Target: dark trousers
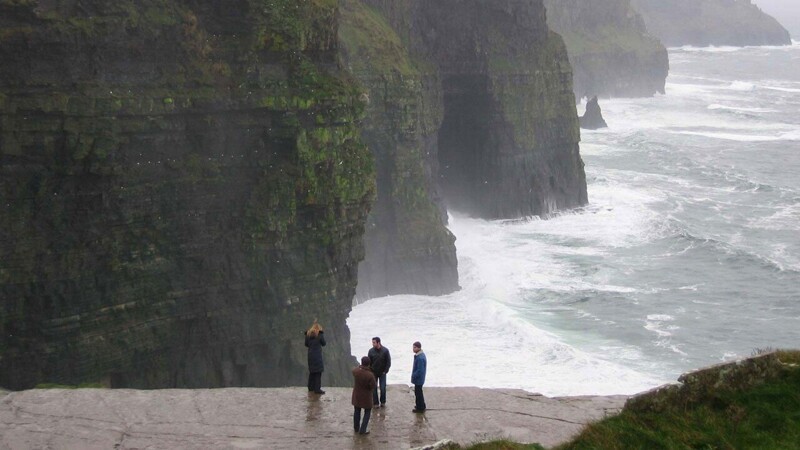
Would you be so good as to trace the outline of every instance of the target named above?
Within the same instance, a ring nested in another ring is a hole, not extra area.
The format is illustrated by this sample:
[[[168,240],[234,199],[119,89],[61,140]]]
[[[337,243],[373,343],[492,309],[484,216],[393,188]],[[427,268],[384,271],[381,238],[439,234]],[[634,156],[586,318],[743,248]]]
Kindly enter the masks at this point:
[[[363,423],[361,420],[361,414],[362,408],[354,407],[354,432],[366,433],[371,414],[371,408],[364,409]]]
[[[414,385],[415,401],[415,409],[418,411],[422,411],[426,410],[426,405],[423,392],[423,385]]]
[[[311,392],[317,392],[321,390],[321,380],[322,372],[315,372],[309,373],[308,384],[308,390]]]
[[[373,402],[375,405],[382,404],[386,404],[386,387],[387,379],[385,373],[377,377],[378,385],[373,391]],[[380,388],[380,399],[378,393],[378,388]]]

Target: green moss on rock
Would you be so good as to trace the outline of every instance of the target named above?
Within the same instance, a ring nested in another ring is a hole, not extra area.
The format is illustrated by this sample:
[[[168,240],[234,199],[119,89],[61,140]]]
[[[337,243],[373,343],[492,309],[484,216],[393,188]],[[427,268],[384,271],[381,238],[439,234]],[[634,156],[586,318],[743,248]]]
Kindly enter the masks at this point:
[[[358,126],[365,110],[353,79],[337,67],[336,36],[338,3],[330,0],[240,0],[233,3],[123,0],[118,2],[39,3],[3,1],[0,6],[6,26],[0,48],[0,226],[15,238],[0,243],[0,385],[21,389],[45,381],[72,385],[99,380],[112,387],[176,387],[267,386],[305,383],[305,351],[300,333],[316,316],[332,336],[326,350],[327,384],[345,384],[352,361],[346,322],[355,288],[357,263],[363,258],[362,232],[375,191],[373,157],[361,141]]]

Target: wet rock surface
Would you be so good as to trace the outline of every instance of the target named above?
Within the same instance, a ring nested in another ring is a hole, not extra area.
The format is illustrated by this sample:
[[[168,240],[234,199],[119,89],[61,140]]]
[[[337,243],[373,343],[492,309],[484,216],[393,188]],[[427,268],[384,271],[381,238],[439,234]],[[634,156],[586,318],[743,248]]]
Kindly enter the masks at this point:
[[[324,448],[386,449],[420,447],[448,438],[462,444],[506,437],[521,442],[537,442],[548,447],[563,442],[575,434],[587,423],[618,412],[627,398],[621,396],[550,398],[517,390],[489,390],[474,388],[427,388],[425,392],[429,410],[424,414],[413,414],[413,390],[405,386],[390,386],[388,394],[388,407],[373,410],[369,436],[353,434],[350,388],[329,388],[326,395],[318,396],[299,388],[252,389],[233,388],[209,390],[159,390],[151,391],[88,389],[70,390],[34,390],[10,393],[0,398],[0,448],[24,449],[31,448],[129,449],[136,448],[268,448],[273,449]]]

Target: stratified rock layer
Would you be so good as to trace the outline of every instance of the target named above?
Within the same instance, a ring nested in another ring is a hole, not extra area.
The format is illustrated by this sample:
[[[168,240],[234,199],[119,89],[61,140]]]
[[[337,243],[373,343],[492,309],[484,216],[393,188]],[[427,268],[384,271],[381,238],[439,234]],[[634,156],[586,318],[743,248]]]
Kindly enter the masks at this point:
[[[342,1],[340,36],[343,58],[347,67],[361,83],[368,103],[361,133],[365,142],[375,155],[377,174],[377,201],[369,216],[365,238],[366,256],[360,267],[356,301],[393,294],[414,294],[435,295],[446,294],[458,289],[457,259],[453,236],[445,226],[447,219],[434,175],[438,172],[438,150],[437,135],[443,116],[440,86],[436,72],[425,68],[413,61],[404,44],[379,12],[355,0]]]
[[[364,109],[351,80],[337,67],[337,2],[324,0],[239,0],[232,2],[147,0],[0,2],[0,256],[0,386],[23,389],[41,382],[75,383],[93,381],[117,387],[275,386],[304,383],[306,361],[301,333],[316,317],[327,329],[325,385],[349,383],[349,332],[345,324],[355,289],[357,263],[363,258],[362,234],[374,189],[373,157],[360,141],[356,122]]]
[[[438,70],[443,95],[444,115],[438,138],[439,179],[447,208],[485,218],[506,218],[545,214],[585,204],[587,200],[585,176],[578,148],[579,132],[572,88],[572,73],[562,39],[547,28],[544,4],[540,1],[505,0],[490,2],[473,0],[415,1],[366,0],[380,11],[410,48],[412,57]]]
[[[598,96],[607,97],[632,97],[649,96],[665,92],[665,82],[669,69],[668,54],[664,45],[648,33],[642,19],[630,5],[630,0],[546,0],[548,24],[564,38],[574,73],[574,90],[577,98]]]
[[[696,46],[723,45],[737,46],[760,45],[791,45],[790,33],[772,17],[766,14],[749,0],[631,0],[632,5],[643,17],[648,30],[668,46],[692,45]]]
[[[445,207],[481,217],[498,218],[540,215],[586,203],[585,175],[578,151],[579,136],[571,91],[571,72],[560,38],[548,30],[542,2],[507,0],[496,2],[466,1],[434,2],[415,0],[350,0],[343,2],[340,36],[346,65],[361,82],[369,103],[362,134],[376,157],[378,198],[367,225],[366,258],[359,268],[358,299],[393,294],[445,294],[458,289],[454,238],[446,229]]]

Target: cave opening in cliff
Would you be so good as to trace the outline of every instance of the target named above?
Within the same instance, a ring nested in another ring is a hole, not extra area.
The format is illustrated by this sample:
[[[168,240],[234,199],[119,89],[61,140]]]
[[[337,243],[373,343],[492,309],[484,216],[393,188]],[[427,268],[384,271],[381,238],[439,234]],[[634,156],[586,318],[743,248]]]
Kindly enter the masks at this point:
[[[439,181],[446,207],[450,210],[468,213],[474,212],[482,181],[486,177],[485,150],[489,135],[489,108],[488,79],[482,75],[452,75],[443,79],[444,103],[444,117],[438,136]]]

